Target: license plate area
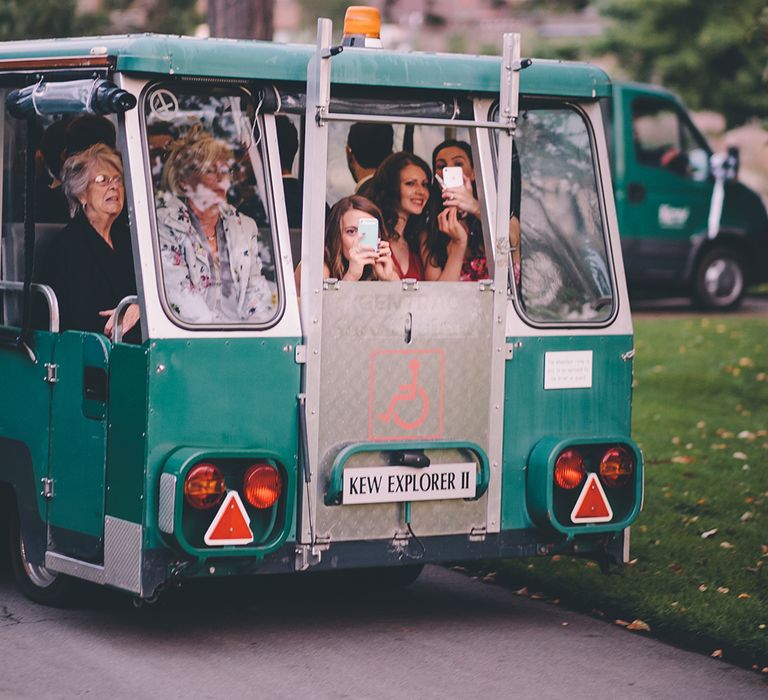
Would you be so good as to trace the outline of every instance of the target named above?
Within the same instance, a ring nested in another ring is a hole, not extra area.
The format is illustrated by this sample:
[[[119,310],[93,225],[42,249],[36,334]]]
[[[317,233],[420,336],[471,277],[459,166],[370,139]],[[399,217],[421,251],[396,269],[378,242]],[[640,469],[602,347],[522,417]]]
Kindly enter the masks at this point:
[[[475,462],[439,463],[422,468],[397,466],[345,467],[343,474],[343,484],[342,501],[343,505],[460,499],[475,498],[477,490],[477,466]]]

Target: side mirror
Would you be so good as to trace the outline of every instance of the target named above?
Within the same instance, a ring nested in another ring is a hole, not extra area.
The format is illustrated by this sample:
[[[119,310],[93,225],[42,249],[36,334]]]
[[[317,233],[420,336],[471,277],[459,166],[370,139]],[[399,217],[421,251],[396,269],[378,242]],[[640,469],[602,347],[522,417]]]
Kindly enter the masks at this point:
[[[738,148],[731,146],[726,153],[719,153],[711,155],[710,164],[712,173],[717,180],[728,181],[737,179],[740,161]]]
[[[707,180],[710,174],[710,160],[707,153],[704,149],[698,148],[689,152],[688,157],[689,172],[694,181],[701,182]]]

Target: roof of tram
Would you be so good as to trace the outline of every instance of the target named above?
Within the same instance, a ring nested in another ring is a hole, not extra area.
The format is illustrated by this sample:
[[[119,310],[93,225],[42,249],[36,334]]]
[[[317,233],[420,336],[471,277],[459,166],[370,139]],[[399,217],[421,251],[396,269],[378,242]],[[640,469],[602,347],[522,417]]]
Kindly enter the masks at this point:
[[[132,35],[38,40],[0,43],[0,72],[19,69],[16,62],[28,60],[85,57],[92,59],[107,56],[112,58],[118,71],[141,74],[305,82],[308,61],[314,51],[314,46],[213,38],[209,39],[151,34]],[[382,49],[345,48],[342,53],[332,58],[332,81],[340,84],[495,93],[499,90],[500,57],[392,51]],[[521,72],[521,94],[590,98],[606,96],[610,94],[610,79],[604,71],[590,64],[535,59],[531,66]]]

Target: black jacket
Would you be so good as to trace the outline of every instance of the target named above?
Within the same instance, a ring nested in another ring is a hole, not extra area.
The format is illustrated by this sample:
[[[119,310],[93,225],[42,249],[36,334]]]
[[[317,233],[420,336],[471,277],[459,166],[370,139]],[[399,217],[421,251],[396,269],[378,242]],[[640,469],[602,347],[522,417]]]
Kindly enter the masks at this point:
[[[113,249],[109,246],[90,224],[82,211],[73,219],[54,238],[38,263],[35,272],[36,281],[50,285],[58,298],[61,330],[77,330],[102,333],[108,317],[99,316],[99,311],[114,309],[123,297],[136,293],[136,286],[129,230],[123,217],[114,222],[111,231]]]

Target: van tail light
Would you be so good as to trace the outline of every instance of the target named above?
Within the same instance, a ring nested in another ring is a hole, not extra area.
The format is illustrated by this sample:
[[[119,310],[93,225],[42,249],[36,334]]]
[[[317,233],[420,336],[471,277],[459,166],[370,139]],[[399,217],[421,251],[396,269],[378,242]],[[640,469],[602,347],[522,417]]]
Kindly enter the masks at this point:
[[[280,496],[282,489],[282,481],[276,467],[266,463],[253,464],[244,474],[243,492],[248,503],[258,509],[264,509],[272,507]]]
[[[184,483],[184,493],[187,503],[194,508],[201,510],[209,509],[218,505],[222,500],[226,491],[224,480],[221,470],[215,465],[210,463],[200,463],[193,467],[188,473]]]
[[[555,482],[560,488],[568,490],[576,488],[583,482],[586,472],[581,454],[575,449],[570,448],[563,451],[558,457],[555,463],[554,474],[554,478]]]
[[[618,446],[608,449],[600,462],[599,471],[602,482],[608,487],[613,488],[621,487],[627,484],[630,480],[634,472],[635,461],[633,456],[625,447]]]

